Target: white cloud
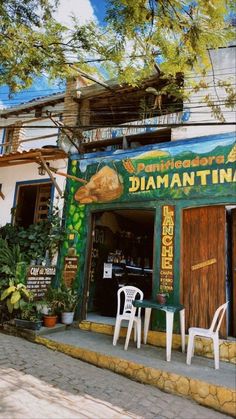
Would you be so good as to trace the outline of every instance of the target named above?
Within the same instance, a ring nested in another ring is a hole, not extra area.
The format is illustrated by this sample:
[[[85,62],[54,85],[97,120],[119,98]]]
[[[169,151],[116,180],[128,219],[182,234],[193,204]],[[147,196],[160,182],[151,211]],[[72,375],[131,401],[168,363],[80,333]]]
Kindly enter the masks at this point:
[[[6,104],[5,106],[1,100],[0,101],[0,109],[2,109],[6,108]]]
[[[90,0],[60,0],[60,4],[57,11],[54,15],[54,16],[56,20],[70,28],[72,24],[72,23],[71,17],[73,13],[77,18],[80,24],[84,24],[89,21],[93,20],[97,20]]]

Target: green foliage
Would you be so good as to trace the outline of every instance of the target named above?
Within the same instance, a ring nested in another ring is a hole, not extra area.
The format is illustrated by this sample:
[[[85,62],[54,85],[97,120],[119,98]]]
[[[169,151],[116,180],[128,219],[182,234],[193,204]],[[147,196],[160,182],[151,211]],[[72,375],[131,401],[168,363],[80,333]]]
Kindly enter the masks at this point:
[[[22,283],[17,283],[17,281],[13,279],[9,281],[9,285],[1,294],[1,301],[6,301],[7,307],[10,314],[12,315],[13,311],[17,311],[21,309],[21,305],[24,301],[28,301],[32,298],[32,294],[27,290],[26,286]]]
[[[22,320],[35,321],[41,320],[42,316],[40,312],[38,311],[37,307],[37,303],[34,301],[22,301],[20,309],[20,317]]]
[[[64,286],[62,286],[58,288],[49,287],[46,293],[44,301],[47,306],[52,314],[58,314],[65,311],[70,312],[74,311],[78,303],[78,298],[79,300],[78,294],[76,291],[63,285]]]
[[[65,286],[62,290],[62,311],[65,312],[74,312],[78,303],[79,298],[77,292],[71,288],[66,288]]]
[[[0,272],[1,280],[5,278],[14,278],[18,282],[24,282],[26,274],[25,267],[26,269],[25,258],[26,260],[24,253],[22,253],[19,244],[9,244],[7,240],[0,237]]]
[[[186,99],[186,92],[203,87],[205,75],[212,65],[209,49],[225,46],[234,38],[235,32],[228,18],[230,12],[235,11],[235,2],[231,0],[194,1],[190,0],[135,0],[106,0],[107,10],[105,27],[92,22],[82,26],[74,19],[74,27],[68,28],[61,25],[52,18],[52,7],[57,7],[57,1],[41,0],[2,0],[0,6],[0,36],[1,44],[0,67],[0,84],[7,84],[13,93],[31,85],[35,76],[47,73],[51,79],[68,77],[77,74],[82,70],[88,73],[97,72],[97,63],[111,76],[119,77],[120,82],[137,85],[145,78],[160,70],[160,76],[163,82],[159,93],[169,94],[179,99]],[[232,107],[235,96],[234,89],[229,92],[227,92],[226,106]],[[179,82],[179,74],[187,75],[188,85],[184,91]],[[202,75],[203,79],[196,82],[191,81],[193,72]],[[217,108],[212,107],[213,114],[222,120],[222,115]],[[68,60],[68,55],[74,57],[73,67]],[[206,100],[211,107],[211,97]]]
[[[33,25],[37,27],[41,27],[41,22],[47,21],[52,16],[52,12],[55,11],[55,7],[58,3],[58,1],[54,1],[54,6],[52,1],[44,0],[25,0],[23,2],[16,0],[9,0],[5,1],[3,0],[0,4],[0,15],[5,23],[6,22],[13,20],[17,23],[20,23],[29,26]]]
[[[0,84],[7,84],[10,88],[11,92],[16,92],[31,85],[35,76],[39,76],[45,71],[54,78],[60,76],[64,76],[69,73],[69,69],[65,62],[65,55],[62,47],[65,28],[52,18],[52,12],[58,1],[40,0],[27,0],[23,2],[19,0],[2,0],[0,6],[0,34],[1,46],[0,65],[1,69],[0,78]]]
[[[65,237],[65,231],[61,224],[61,219],[59,216],[58,209],[55,207],[48,219],[39,223],[30,225],[28,228],[18,227],[8,224],[1,228],[0,229],[0,250],[1,248],[1,237],[5,240],[6,248],[1,257],[0,253],[0,265],[8,265],[7,262],[8,259],[13,262],[13,267],[15,262],[24,260],[28,262],[32,259],[44,258],[47,250],[49,251],[51,257],[57,252],[58,247]],[[9,259],[9,252],[14,254]]]
[[[19,245],[14,244],[11,246],[9,246],[7,240],[0,238],[0,294],[5,298],[1,298],[0,305],[0,321],[1,323],[7,320],[11,317],[13,310],[17,311],[19,307],[18,304],[19,293],[24,293],[24,291],[20,291],[22,283],[24,283],[26,278],[26,264],[24,261],[24,256],[20,250]],[[12,301],[10,297],[12,292],[15,292],[14,297],[12,293]],[[19,291],[17,288],[17,284],[19,284]]]
[[[43,302],[49,309],[50,314],[58,314],[62,312],[73,312],[75,309],[78,303],[78,295],[76,291],[70,288],[68,288],[63,285],[61,287],[57,288],[49,287],[45,295],[44,301]]]

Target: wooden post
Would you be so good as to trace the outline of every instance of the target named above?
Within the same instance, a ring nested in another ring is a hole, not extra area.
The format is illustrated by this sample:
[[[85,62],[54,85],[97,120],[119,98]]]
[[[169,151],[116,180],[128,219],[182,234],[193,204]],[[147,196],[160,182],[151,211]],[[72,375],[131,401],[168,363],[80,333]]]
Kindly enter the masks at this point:
[[[55,179],[54,178],[51,171],[50,170],[50,169],[46,163],[44,159],[40,154],[38,158],[39,159],[41,163],[50,177],[58,192],[61,197],[63,195],[62,191],[59,186]]]

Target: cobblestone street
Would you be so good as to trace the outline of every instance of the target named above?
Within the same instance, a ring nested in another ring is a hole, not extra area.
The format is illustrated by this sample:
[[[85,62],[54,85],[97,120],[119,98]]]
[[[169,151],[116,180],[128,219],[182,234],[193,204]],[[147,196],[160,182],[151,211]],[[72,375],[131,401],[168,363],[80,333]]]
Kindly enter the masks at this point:
[[[198,418],[205,419],[230,418],[225,415],[196,404],[189,400],[162,392],[156,388],[146,385],[140,384],[106,370],[101,369],[70,357],[61,353],[53,351],[17,337],[10,336],[0,333],[0,419],[27,419],[98,418],[106,419],[133,418],[176,418],[191,419]]]

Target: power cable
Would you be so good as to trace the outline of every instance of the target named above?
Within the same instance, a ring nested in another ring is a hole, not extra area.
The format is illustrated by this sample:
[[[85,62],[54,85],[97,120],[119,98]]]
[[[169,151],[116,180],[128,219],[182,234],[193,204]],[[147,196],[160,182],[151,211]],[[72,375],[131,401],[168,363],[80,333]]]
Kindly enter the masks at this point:
[[[202,108],[209,107],[206,102],[203,103],[200,99],[195,101],[191,101],[191,103],[185,102],[174,102],[173,104],[165,103],[161,106],[165,107],[169,107],[168,112],[172,109],[176,108],[180,107],[193,109],[198,108]],[[100,114],[107,114],[112,113],[112,105],[107,105],[106,107],[102,107],[97,110],[91,107],[89,111],[82,111],[81,111],[80,115],[87,115],[90,111],[93,115]],[[132,109],[136,106],[133,104],[119,105],[119,111],[114,108],[116,114],[119,113],[125,112],[125,113],[129,112],[129,109]],[[143,107],[140,104],[137,113],[140,113],[140,109],[147,112],[151,112],[151,111],[155,112],[155,109],[147,105]],[[220,100],[214,100],[212,101],[214,105],[222,105],[220,106],[226,105],[227,101],[227,97]],[[58,108],[57,112],[58,116],[61,113],[69,115],[77,115],[77,113],[68,113],[71,112],[63,109],[62,108],[61,112]],[[14,112],[12,108],[11,107],[0,110],[0,118],[1,116],[1,110],[2,114]],[[19,109],[24,115],[26,109]],[[24,104],[30,107],[32,104],[28,102]],[[25,113],[25,117],[30,117],[31,115]],[[192,104],[199,104],[196,106],[192,106]],[[44,107],[48,106],[50,105],[45,104]],[[232,104],[236,103],[235,99]],[[33,105],[37,107],[37,104]],[[42,112],[45,113],[45,111]]]
[[[194,91],[194,87],[183,87],[183,91],[189,90],[191,91],[192,90],[193,92],[193,96],[194,94],[197,95],[199,91],[200,92],[202,93],[202,90],[205,89],[205,90],[210,89],[215,87],[218,89],[224,89],[224,86],[212,85],[208,85],[207,87],[201,88],[196,92]],[[10,103],[8,102],[15,103],[19,102],[26,103],[27,101],[25,98],[25,102],[22,102],[23,97],[18,97],[10,99],[1,98],[1,94],[0,93],[0,98],[1,102]],[[49,97],[53,95],[66,93],[65,92],[65,90],[61,90],[63,91],[57,91],[57,93],[53,93],[52,95],[47,95],[40,96],[33,98],[28,98],[28,101],[31,102],[38,99],[41,99]],[[236,86],[236,83],[230,83],[230,86],[228,87],[232,87]],[[27,97],[27,93],[29,92],[25,92],[25,97]],[[7,95],[7,93],[4,93],[4,95]],[[201,97],[204,97],[204,95],[201,95]],[[46,90],[41,90],[44,91],[48,91]],[[165,95],[163,92],[163,96]],[[200,96],[199,94],[198,98]],[[20,94],[22,93],[17,93]]]
[[[236,125],[236,122],[213,122],[206,120],[202,120],[203,122],[180,123],[176,123],[146,124],[121,124],[103,125],[84,125],[82,126],[78,125],[70,126],[66,125],[61,128],[63,128],[72,130],[76,129],[85,130],[83,131],[89,130],[107,128],[107,129],[112,128],[148,128],[146,127],[153,128],[165,127],[196,126],[205,126],[207,121],[207,125],[217,126],[232,125]],[[24,124],[23,128],[28,129],[47,129],[52,128],[57,129],[56,125],[40,126],[29,126],[31,125],[25,126]],[[0,129],[9,128],[9,125],[2,125]],[[11,129],[16,127],[19,128],[19,125],[11,125]]]

